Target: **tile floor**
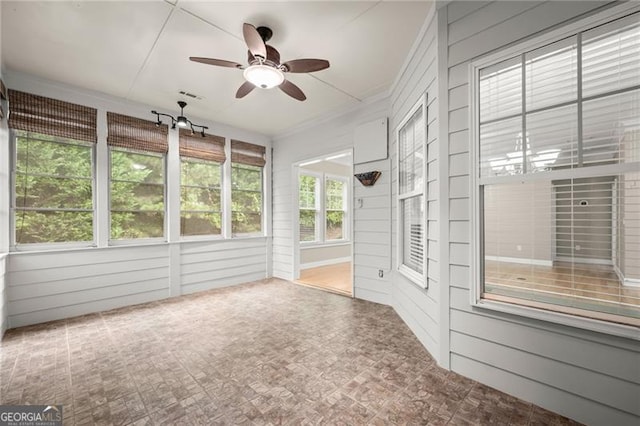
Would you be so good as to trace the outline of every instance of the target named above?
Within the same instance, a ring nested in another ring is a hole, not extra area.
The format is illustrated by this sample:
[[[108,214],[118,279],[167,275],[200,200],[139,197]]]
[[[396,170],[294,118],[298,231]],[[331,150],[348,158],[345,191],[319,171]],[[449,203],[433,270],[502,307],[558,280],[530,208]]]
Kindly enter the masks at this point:
[[[356,425],[421,424],[574,424],[569,420],[438,367],[392,308],[336,295],[274,279],[8,331],[0,345],[0,404],[64,404],[65,424],[137,425],[154,424],[332,424]]]

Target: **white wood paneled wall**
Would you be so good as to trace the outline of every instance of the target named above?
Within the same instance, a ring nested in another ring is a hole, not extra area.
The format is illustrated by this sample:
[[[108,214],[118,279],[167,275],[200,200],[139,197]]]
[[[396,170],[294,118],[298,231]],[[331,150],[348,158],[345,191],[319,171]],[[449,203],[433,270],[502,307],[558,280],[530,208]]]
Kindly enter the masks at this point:
[[[0,341],[4,333],[7,328],[8,322],[7,316],[6,299],[6,261],[7,257],[6,254],[0,254]]]
[[[420,36],[413,48],[407,66],[396,82],[391,94],[391,118],[390,123],[392,163],[392,192],[393,236],[392,241],[393,267],[397,269],[397,209],[396,193],[397,189],[397,145],[396,137],[397,127],[410,110],[426,93],[427,101],[427,126],[426,187],[427,217],[426,250],[427,262],[426,279],[429,289],[422,289],[396,271],[392,275],[392,302],[395,309],[430,353],[439,361],[441,327],[440,314],[440,294],[441,290],[440,273],[440,231],[439,210],[440,196],[438,171],[439,167],[438,106],[437,16],[434,7],[428,16]]]
[[[304,160],[319,157],[353,148],[354,129],[360,124],[388,115],[388,99],[386,98],[365,105],[286,135],[279,136],[274,139],[273,166],[273,276],[293,280],[295,251],[293,222],[292,213],[297,210],[293,202],[295,195],[292,191],[293,175],[293,165]],[[389,245],[390,234],[389,187],[390,181],[388,159],[356,166],[355,172],[377,170],[383,171],[383,175],[373,187],[363,188],[357,179],[353,179],[353,203],[355,222],[353,235],[354,241],[354,284],[356,297],[390,305],[390,292],[388,268],[384,270],[382,279],[378,275],[379,266],[374,265],[375,260],[384,261],[385,265],[389,263],[390,250]],[[355,202],[359,197],[363,199],[362,208]]]
[[[216,288],[267,278],[267,238],[250,238],[252,239],[130,246],[31,253],[27,252],[9,255],[6,275],[8,315],[10,328],[95,312]]]
[[[450,240],[447,251],[450,276],[450,364],[452,370],[551,410],[588,424],[640,424],[640,347],[639,342],[507,315],[471,309],[469,290],[473,280],[469,272],[471,249],[469,188],[469,172],[472,166],[469,157],[469,61],[478,56],[553,27],[603,6],[607,2],[575,2],[551,1],[546,2],[452,2],[438,13],[447,13],[448,63],[448,76],[439,76],[447,83],[448,99],[448,152],[442,152],[449,164],[449,191],[448,195]]]

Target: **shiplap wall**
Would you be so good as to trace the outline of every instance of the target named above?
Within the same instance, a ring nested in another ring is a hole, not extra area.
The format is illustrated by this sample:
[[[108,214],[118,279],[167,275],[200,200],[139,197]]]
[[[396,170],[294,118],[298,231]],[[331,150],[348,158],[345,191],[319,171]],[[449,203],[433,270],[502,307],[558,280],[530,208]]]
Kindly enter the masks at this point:
[[[0,254],[0,340],[1,340],[6,329],[8,324],[7,320],[6,297],[6,254]]]
[[[170,220],[168,236],[169,242],[150,244],[33,252],[12,252],[8,254],[4,281],[7,321],[9,328],[63,318],[256,280],[270,276],[270,237],[265,237],[182,241],[179,236],[179,223]],[[153,108],[106,95],[39,79],[19,73],[9,73],[6,83],[10,88],[95,107],[98,111],[97,182],[106,178],[107,163],[104,115],[107,110],[144,118],[154,119],[149,112]],[[179,162],[176,136],[170,134],[167,162],[167,217],[179,217]],[[265,145],[270,153],[269,137],[194,117],[222,136]],[[103,187],[97,184],[96,193],[98,232],[98,245],[104,245],[108,236],[108,221],[104,221],[108,206],[108,200]],[[8,154],[7,161],[0,155],[0,176],[9,175]],[[266,207],[265,216],[270,217],[270,186],[267,182],[265,190]],[[9,205],[0,203],[0,218],[9,217]],[[270,175],[270,155],[264,174]],[[271,227],[268,221],[266,225],[267,236]]]
[[[448,259],[450,270],[450,363],[452,370],[506,392],[585,423],[608,425],[638,425],[640,421],[640,346],[636,341],[471,308],[469,290],[472,280],[469,270],[471,252],[469,224],[470,213],[469,148],[469,63],[471,59],[602,7],[605,2],[550,2],[452,2],[438,13],[447,13],[448,61],[448,137],[450,232]]]
[[[204,290],[232,285],[262,279],[267,276],[266,262],[267,258],[267,238],[249,238],[238,240],[182,243],[180,253],[180,270],[182,294],[186,294]]]
[[[293,221],[292,215],[296,208],[293,202],[295,198],[292,191],[294,175],[293,164],[306,160],[353,148],[353,134],[356,126],[377,118],[386,117],[388,113],[388,99],[385,98],[337,116],[291,134],[279,136],[274,139],[272,178],[273,198],[273,276],[290,280],[294,278],[294,263],[295,251]],[[388,304],[390,292],[388,277],[388,269],[384,269],[384,277],[378,278],[379,264],[389,265],[390,216],[389,211],[389,172],[388,159],[355,166],[355,172],[375,170],[384,172],[374,187],[365,188],[354,178],[353,199],[362,198],[362,208],[354,202],[355,229],[353,233],[354,241],[354,274],[355,297]]]
[[[392,298],[394,308],[432,355],[438,360],[440,348],[440,293],[441,289],[439,268],[440,256],[439,188],[438,169],[439,165],[438,106],[437,16],[434,7],[428,16],[423,29],[406,67],[396,83],[391,95],[391,118],[390,122],[392,165],[392,204],[393,226],[392,253],[394,269],[397,268],[397,177],[397,127],[417,102],[426,94],[427,102],[427,149],[425,174],[427,211],[426,253],[427,261],[426,279],[429,289],[420,288],[395,270],[392,275]]]

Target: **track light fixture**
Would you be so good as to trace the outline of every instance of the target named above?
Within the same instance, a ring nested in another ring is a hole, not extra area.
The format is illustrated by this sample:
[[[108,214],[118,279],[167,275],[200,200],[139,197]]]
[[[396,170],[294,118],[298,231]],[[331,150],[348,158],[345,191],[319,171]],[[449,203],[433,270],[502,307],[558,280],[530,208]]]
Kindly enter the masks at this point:
[[[208,127],[203,125],[199,125],[195,124],[188,119],[184,114],[183,110],[187,105],[187,103],[183,101],[178,101],[177,103],[181,110],[180,115],[175,118],[171,114],[162,113],[152,110],[151,113],[156,115],[157,119],[156,126],[160,126],[162,124],[161,116],[168,117],[171,121],[171,128],[175,130],[176,126],[184,128],[185,127],[191,127],[191,133],[194,134],[197,129],[200,129],[199,133],[204,139],[205,135],[205,129],[208,129]]]

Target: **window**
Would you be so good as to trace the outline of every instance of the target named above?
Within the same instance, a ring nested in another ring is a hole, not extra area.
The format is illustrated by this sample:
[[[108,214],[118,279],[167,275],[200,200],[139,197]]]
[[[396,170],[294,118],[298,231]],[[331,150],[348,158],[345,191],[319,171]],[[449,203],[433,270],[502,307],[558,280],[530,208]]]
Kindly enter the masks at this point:
[[[326,220],[325,237],[325,241],[338,241],[347,239],[345,229],[345,221],[347,209],[347,180],[343,178],[325,177],[325,216]]]
[[[50,245],[76,243],[92,244],[94,240],[93,164],[95,144],[97,140],[96,125],[97,110],[91,108],[21,92],[10,90],[11,108],[9,126],[12,131],[14,146],[13,177],[14,189],[12,211],[14,248],[46,244]]]
[[[398,270],[420,286],[424,286],[425,234],[426,215],[425,210],[425,185],[426,121],[425,100],[423,99],[411,110],[407,117],[400,125],[397,133],[398,155],[398,251]]]
[[[263,168],[266,163],[265,156],[265,147],[244,142],[231,140],[231,152],[232,158],[231,171],[232,235],[255,234],[262,232],[263,185]]]
[[[220,235],[222,227],[222,207],[221,202],[222,164],[225,160],[224,145],[224,138],[217,136],[207,135],[203,137],[198,134],[192,136],[190,130],[180,129],[179,138],[181,161],[181,236],[210,235]]]
[[[300,237],[300,242],[309,242],[320,241],[319,228],[316,224],[321,223],[320,214],[320,197],[318,196],[320,189],[320,179],[316,176],[307,175],[301,174],[299,178],[299,215]]]
[[[344,242],[349,239],[348,230],[348,194],[349,178],[342,176],[336,176],[317,171],[300,169],[299,182],[299,219],[300,241],[304,243],[335,243]]]
[[[485,300],[625,324],[640,325],[640,214],[640,72],[640,14],[636,14],[580,32],[493,63],[476,64],[476,113],[477,149],[475,183],[479,286],[476,303]]]
[[[108,142],[110,154],[110,232],[111,240],[147,239],[164,237],[165,199],[165,159],[168,148],[167,137],[168,129],[166,125],[157,126],[154,122],[108,112],[107,114],[108,130]]]

